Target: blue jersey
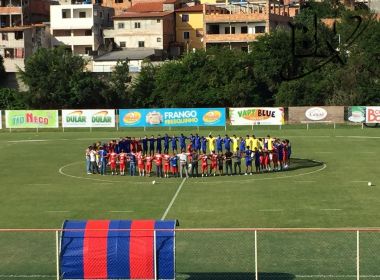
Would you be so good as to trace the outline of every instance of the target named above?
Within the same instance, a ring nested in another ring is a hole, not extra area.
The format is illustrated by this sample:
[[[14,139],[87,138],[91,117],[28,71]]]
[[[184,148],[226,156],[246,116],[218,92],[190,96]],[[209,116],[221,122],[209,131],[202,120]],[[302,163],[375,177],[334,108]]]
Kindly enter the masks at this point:
[[[172,148],[175,149],[177,148],[177,138],[173,136],[171,139]]]
[[[199,136],[196,136],[195,139],[195,149],[200,149],[201,145],[201,140]]]
[[[191,142],[193,147],[195,146],[195,138],[192,134],[189,138]]]
[[[245,157],[246,161],[251,161],[251,158],[252,150],[248,149],[250,150],[245,150]]]
[[[205,138],[201,138],[201,149],[204,151],[206,151],[207,141],[207,139]]]
[[[162,145],[161,140],[162,142],[162,138],[161,137],[157,137],[156,142],[157,140],[157,150],[161,150]]]
[[[101,151],[100,149],[98,153],[100,158],[102,162],[107,162],[107,151],[102,149]]]
[[[130,153],[131,149],[131,140],[130,139],[126,139],[125,142],[125,151],[126,153]]]
[[[170,158],[170,165],[173,167],[177,167],[177,158],[178,157],[174,156]]]
[[[220,149],[221,151],[222,147],[222,143],[223,139],[219,137],[216,139],[216,143],[217,149]]]
[[[187,137],[183,136],[180,136],[179,139],[181,149],[185,149],[186,147],[186,141]]]
[[[258,150],[254,152],[255,162],[256,165],[260,165],[260,153]]]
[[[154,138],[150,138],[149,140],[149,144],[150,150],[154,150],[155,144],[155,139]]]
[[[148,148],[148,139],[144,138],[141,140],[142,144],[143,150],[147,150]]]
[[[239,147],[240,151],[244,151],[246,146],[246,143],[244,139],[242,140],[241,141]]]
[[[230,149],[230,145],[232,141],[230,138],[224,138],[224,144],[226,149],[229,150]]]
[[[163,137],[164,143],[164,148],[168,148],[169,146],[170,137],[169,136],[165,136]]]

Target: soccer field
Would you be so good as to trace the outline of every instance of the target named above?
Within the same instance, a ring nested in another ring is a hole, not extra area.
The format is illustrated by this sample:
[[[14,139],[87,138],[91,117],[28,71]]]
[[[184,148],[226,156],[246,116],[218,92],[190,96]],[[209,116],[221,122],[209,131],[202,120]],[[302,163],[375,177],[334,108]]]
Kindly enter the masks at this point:
[[[380,129],[322,126],[310,128],[285,126],[280,131],[278,127],[255,129],[254,134],[259,137],[268,135],[289,139],[292,144],[292,166],[288,171],[247,176],[231,176],[181,179],[177,178],[155,179],[157,183],[153,185],[152,178],[144,177],[87,175],[85,171],[84,149],[90,144],[98,140],[104,141],[124,136],[143,136],[146,132],[139,130],[108,131],[30,132],[0,132],[0,183],[1,192],[0,215],[0,228],[60,228],[64,220],[101,219],[178,219],[181,229],[194,228],[302,228],[379,227],[380,207],[378,198],[380,194]],[[260,276],[264,279],[325,278],[356,279],[356,232],[260,232],[258,239]],[[177,233],[177,265],[178,279],[254,279],[254,232],[194,232],[184,231]],[[32,276],[36,279],[54,277],[55,271],[55,246],[54,233],[26,232],[2,232],[0,240],[0,279],[12,279],[16,276]],[[380,247],[380,233],[362,233],[362,277],[380,277],[379,259],[377,252]],[[252,130],[233,130],[228,128],[227,134],[240,136],[252,134]],[[188,134],[198,132],[187,130],[167,131],[171,135]],[[224,130],[213,130],[213,135],[225,134]],[[150,135],[166,131],[146,131]],[[211,131],[201,130],[199,135],[206,135]],[[370,180],[374,186],[366,185]]]

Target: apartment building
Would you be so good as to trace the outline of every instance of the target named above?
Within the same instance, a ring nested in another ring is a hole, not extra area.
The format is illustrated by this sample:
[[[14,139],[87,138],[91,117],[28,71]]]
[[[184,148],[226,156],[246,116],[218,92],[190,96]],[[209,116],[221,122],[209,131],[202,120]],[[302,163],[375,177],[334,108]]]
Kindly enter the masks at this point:
[[[249,43],[256,40],[260,36],[273,30],[279,27],[288,28],[288,22],[292,19],[289,15],[289,5],[285,5],[269,0],[239,4],[226,4],[210,5],[204,6],[203,14],[204,16],[204,29],[203,44],[205,48],[212,46],[218,46],[223,45],[244,50],[249,50]]]
[[[112,25],[113,10],[112,9],[95,4],[86,4],[85,3],[58,5],[53,5],[50,7],[51,21],[51,27],[50,31],[52,36],[52,46],[64,45],[71,49],[74,54],[83,55],[91,55],[100,54],[105,51],[103,36],[103,29]]]
[[[50,46],[48,26],[43,24],[35,24],[37,25],[25,26],[5,27],[0,29],[0,54],[4,59],[4,64],[6,72],[18,72],[18,67],[23,70],[25,65],[25,60],[35,52],[37,48],[44,47],[46,48]]]
[[[170,6],[166,5],[163,3],[155,2],[157,3],[139,3],[134,5],[122,14],[114,17],[114,26],[113,30],[109,30],[106,34],[108,38],[113,38],[115,44],[120,48],[149,48],[162,51],[162,53],[169,52],[170,45],[175,41],[175,22],[174,5]]]
[[[21,26],[25,24],[29,24],[31,15],[29,7],[29,0],[0,0],[0,28],[9,27]]]

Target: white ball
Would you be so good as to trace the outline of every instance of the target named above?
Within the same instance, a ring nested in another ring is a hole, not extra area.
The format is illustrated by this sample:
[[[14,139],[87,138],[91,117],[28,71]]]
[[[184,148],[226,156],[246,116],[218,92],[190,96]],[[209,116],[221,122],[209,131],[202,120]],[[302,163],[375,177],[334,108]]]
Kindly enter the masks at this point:
[[[368,186],[372,186],[372,183],[370,182],[368,182]]]
[[[152,184],[155,184],[157,182],[154,180],[153,179]]]

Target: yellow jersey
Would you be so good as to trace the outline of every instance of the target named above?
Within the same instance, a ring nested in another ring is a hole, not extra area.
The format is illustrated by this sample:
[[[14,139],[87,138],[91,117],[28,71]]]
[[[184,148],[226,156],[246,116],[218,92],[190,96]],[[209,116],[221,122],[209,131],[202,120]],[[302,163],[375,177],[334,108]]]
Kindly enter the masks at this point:
[[[236,137],[232,137],[230,138],[232,141],[232,151],[235,152],[237,150],[238,146],[238,138]]]
[[[208,142],[209,147],[209,151],[210,153],[215,150],[215,137],[206,137],[206,139]]]

